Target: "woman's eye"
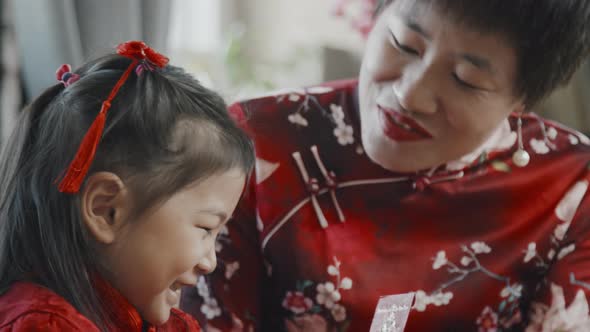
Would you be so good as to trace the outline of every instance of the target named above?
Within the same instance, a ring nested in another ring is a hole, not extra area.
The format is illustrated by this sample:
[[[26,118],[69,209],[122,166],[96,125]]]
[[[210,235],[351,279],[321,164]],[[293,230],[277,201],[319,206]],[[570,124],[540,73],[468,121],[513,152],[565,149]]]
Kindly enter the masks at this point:
[[[394,36],[396,35],[391,34],[395,47],[402,51],[402,52],[407,53],[413,55],[419,55],[419,52],[415,49],[412,48],[406,45],[400,43],[398,39]]]
[[[480,88],[465,81],[460,78],[459,77],[456,73],[453,73],[453,77],[456,82],[461,86],[467,88],[476,90],[480,90]]]

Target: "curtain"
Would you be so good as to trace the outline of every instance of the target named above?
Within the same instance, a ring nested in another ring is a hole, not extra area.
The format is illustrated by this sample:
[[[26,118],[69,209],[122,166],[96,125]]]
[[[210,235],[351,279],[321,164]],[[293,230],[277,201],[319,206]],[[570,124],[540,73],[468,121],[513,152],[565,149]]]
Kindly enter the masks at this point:
[[[590,107],[590,63],[586,62],[578,71],[574,76],[570,84],[565,87],[558,90],[552,95],[539,107],[538,112],[548,118],[553,119],[585,133],[590,135],[590,114],[588,114]]]
[[[15,121],[22,102],[21,97],[22,93],[19,76],[19,64],[16,46],[15,34],[12,13],[13,0],[0,0],[1,25],[0,40],[0,146],[8,137]]]
[[[70,63],[74,68],[88,60],[108,52],[112,52],[117,44],[123,41],[135,39],[145,40],[151,47],[165,54],[166,41],[170,19],[170,11],[171,1],[152,0],[15,0],[14,5],[15,25],[21,59],[23,78],[27,100],[33,98],[47,87],[55,82],[55,71],[62,63]]]

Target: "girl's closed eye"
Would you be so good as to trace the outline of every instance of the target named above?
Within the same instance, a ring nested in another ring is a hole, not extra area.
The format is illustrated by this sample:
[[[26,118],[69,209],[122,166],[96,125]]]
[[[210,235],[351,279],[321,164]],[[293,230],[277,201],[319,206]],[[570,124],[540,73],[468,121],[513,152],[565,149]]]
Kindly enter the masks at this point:
[[[203,224],[199,224],[194,227],[196,227],[205,232],[204,237],[208,237],[212,235],[213,235],[214,232],[216,228],[217,227],[205,226]]]

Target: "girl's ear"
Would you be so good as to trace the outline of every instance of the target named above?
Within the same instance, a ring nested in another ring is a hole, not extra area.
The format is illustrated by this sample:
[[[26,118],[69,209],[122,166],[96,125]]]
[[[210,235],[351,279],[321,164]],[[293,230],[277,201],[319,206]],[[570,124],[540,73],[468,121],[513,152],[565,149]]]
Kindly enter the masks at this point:
[[[81,193],[80,209],[82,218],[92,237],[101,244],[110,244],[114,242],[121,229],[125,222],[125,218],[129,215],[130,203],[129,193],[124,183],[116,174],[109,172],[97,172],[88,177]]]

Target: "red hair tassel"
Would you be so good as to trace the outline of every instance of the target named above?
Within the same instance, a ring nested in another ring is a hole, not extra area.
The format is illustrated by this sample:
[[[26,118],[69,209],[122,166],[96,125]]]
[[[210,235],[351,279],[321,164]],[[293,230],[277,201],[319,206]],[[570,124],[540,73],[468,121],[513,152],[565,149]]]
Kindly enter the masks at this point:
[[[100,111],[85,135],[74,158],[70,164],[59,184],[58,191],[65,193],[76,193],[78,192],[95,156],[98,145],[102,137],[106,120],[106,116],[112,101],[135,67],[142,61],[147,61],[151,64],[161,67],[165,66],[168,62],[168,58],[156,52],[141,41],[132,41],[120,44],[117,48],[117,53],[133,60],[111,91],[108,97],[103,103]]]

